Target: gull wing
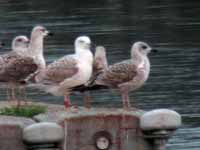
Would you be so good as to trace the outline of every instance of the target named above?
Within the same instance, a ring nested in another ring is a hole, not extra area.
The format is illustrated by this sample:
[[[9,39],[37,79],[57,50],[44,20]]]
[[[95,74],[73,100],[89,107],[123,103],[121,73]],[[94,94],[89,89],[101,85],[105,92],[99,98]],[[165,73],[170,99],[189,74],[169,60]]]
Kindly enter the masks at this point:
[[[112,87],[116,87],[120,84],[131,81],[137,74],[137,68],[135,64],[134,64],[132,60],[126,60],[112,65],[107,68],[109,69],[107,69],[97,77],[96,83],[98,84]]]
[[[28,57],[24,57],[16,54],[17,53],[11,52],[10,53],[3,55],[0,56],[0,82],[19,82],[24,80],[31,74],[35,72],[38,68],[37,64],[36,64],[32,58]]]
[[[49,65],[48,65],[46,69],[42,70],[36,77],[36,81],[39,83],[50,84],[58,84],[65,80],[66,79],[71,77],[75,75],[78,71],[77,62],[75,58],[71,55],[69,55],[55,61]]]

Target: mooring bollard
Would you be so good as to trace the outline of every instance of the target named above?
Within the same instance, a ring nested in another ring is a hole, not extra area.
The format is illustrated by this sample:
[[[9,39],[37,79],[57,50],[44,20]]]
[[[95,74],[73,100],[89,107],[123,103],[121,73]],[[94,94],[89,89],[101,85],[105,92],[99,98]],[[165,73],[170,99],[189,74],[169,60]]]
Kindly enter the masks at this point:
[[[167,141],[171,137],[175,130],[179,128],[181,125],[181,116],[176,112],[171,110],[165,109],[159,109],[151,111],[145,113],[140,119],[140,128],[142,129],[144,136],[145,139],[150,143],[153,150],[165,150]]]
[[[140,116],[144,113],[142,110],[138,110],[134,109],[135,110],[126,111],[122,109],[114,108],[93,108],[88,111],[88,109],[82,109],[80,108],[78,112],[75,113],[71,112],[62,112],[62,118],[59,124],[63,126],[65,134],[65,139],[63,143],[63,150],[140,150],[150,150],[147,143],[144,139],[140,128],[139,123]]]
[[[27,150],[60,150],[60,145],[63,139],[64,135],[63,129],[58,124],[54,123],[42,122],[44,123],[37,123],[29,126],[24,129],[23,134],[23,140],[27,147]]]

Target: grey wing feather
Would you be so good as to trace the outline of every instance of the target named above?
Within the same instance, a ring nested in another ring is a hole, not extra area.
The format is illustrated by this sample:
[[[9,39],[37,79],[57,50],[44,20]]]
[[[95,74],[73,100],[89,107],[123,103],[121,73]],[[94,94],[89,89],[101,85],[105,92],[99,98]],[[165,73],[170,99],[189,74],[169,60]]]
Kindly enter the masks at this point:
[[[122,62],[111,65],[110,67],[101,74],[98,77],[96,83],[99,84],[113,87],[117,87],[119,84],[131,81],[136,75],[137,73],[137,68],[132,61],[133,60],[125,60],[127,61],[122,61]]]
[[[56,83],[60,83],[61,82],[67,78],[69,78],[76,74],[78,71],[76,59],[69,55],[68,55],[54,62],[49,65],[48,65],[46,69],[40,72],[39,73],[36,77],[37,82],[40,82],[48,84]]]

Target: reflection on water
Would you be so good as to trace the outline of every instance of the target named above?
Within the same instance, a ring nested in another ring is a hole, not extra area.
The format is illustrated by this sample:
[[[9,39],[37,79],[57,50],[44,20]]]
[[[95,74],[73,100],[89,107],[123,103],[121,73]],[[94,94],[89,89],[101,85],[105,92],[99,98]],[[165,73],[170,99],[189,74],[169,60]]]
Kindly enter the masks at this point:
[[[103,44],[108,49],[108,59],[111,64],[129,57],[131,44],[135,41],[142,40],[159,49],[159,53],[150,56],[152,68],[149,80],[141,90],[131,94],[132,103],[136,106],[147,110],[157,108],[170,108],[178,111],[183,115],[184,121],[183,127],[170,141],[168,149],[181,149],[195,150],[200,147],[199,137],[200,113],[199,101],[200,97],[200,69],[199,65],[200,59],[200,54],[199,50],[200,46],[199,30],[200,18],[198,15],[200,12],[200,2],[196,1],[180,0],[167,1],[151,0],[146,1],[138,0],[101,0],[97,1],[87,0],[82,1],[74,0],[63,1],[53,0],[44,1],[38,0],[0,0],[0,40],[3,40],[7,45],[6,49],[0,51],[3,53],[9,50],[9,45],[13,37],[20,34],[24,34],[29,35],[31,30],[34,25],[39,24],[45,25],[48,29],[55,33],[54,37],[45,40],[45,56],[48,63],[66,54],[73,52],[73,41],[79,34],[88,34],[97,45]],[[111,93],[104,90],[100,92],[92,93],[94,100],[93,104],[100,106],[104,105],[109,106],[113,105],[120,106],[121,104],[119,95],[111,91]],[[62,98],[56,97],[29,89],[29,97],[34,100],[40,100],[52,103],[62,103]],[[73,95],[73,102],[76,104],[82,104],[81,95]],[[1,90],[1,100],[5,99],[5,91]]]

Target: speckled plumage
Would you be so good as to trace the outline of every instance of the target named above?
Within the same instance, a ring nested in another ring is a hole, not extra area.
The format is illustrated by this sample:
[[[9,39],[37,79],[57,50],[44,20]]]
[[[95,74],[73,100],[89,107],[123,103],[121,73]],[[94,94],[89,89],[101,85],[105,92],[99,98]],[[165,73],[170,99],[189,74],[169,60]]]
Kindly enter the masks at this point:
[[[114,88],[118,88],[118,85],[124,83],[124,82],[128,82],[132,80],[137,74],[137,68],[133,61],[131,60],[125,60],[125,61],[118,63],[112,65],[107,68],[109,69],[104,70],[103,73],[98,76],[96,81],[98,85],[99,84],[100,84]]]
[[[0,56],[0,82],[16,82],[14,83],[20,82],[26,79],[28,76],[36,71],[38,67],[37,66],[33,59],[29,57],[24,57],[16,54],[16,52],[12,52],[14,51],[11,52]]]
[[[72,56],[68,55],[69,56],[64,56],[63,58],[59,59],[52,63],[48,65],[46,69],[42,70],[36,77],[36,81],[40,83],[47,84],[58,84],[65,80],[67,78],[69,78],[76,74],[78,70],[77,65],[76,67],[77,63],[76,61]]]
[[[123,103],[124,108],[129,108],[130,106],[128,93],[130,92],[128,91],[133,91],[141,87],[145,82],[148,78],[150,70],[150,64],[149,60],[147,56],[150,51],[151,51],[151,47],[147,44],[143,42],[137,42],[133,44],[131,51],[131,59],[125,60],[121,62],[116,63],[110,66],[106,69],[100,74],[98,76],[95,82],[98,85],[102,85],[106,86],[110,88],[119,89],[120,93],[121,92]]]

